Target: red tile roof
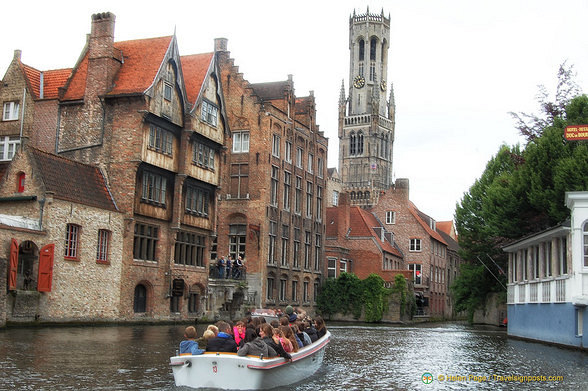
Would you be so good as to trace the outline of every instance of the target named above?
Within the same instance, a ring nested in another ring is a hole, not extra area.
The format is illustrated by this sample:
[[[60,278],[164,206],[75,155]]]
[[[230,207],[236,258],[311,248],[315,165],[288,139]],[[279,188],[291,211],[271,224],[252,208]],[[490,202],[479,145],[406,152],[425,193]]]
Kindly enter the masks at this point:
[[[40,71],[28,65],[21,63],[22,68],[34,99],[56,99],[58,95],[58,89],[64,85],[71,73],[72,69],[68,68],[44,71]],[[41,96],[41,74],[43,78],[43,85],[42,98]]]
[[[159,70],[165,55],[171,43],[172,36],[152,38],[118,42],[114,42],[114,48],[118,50],[122,53],[123,63],[119,71],[114,80],[114,86],[108,93],[108,95],[122,95],[127,94],[142,93],[150,87],[154,80],[156,75]],[[86,52],[78,65],[74,70],[65,94],[62,100],[76,100],[83,99],[85,91],[88,62],[88,52]]]
[[[193,55],[181,56],[182,69],[188,101],[193,104],[195,103],[199,95],[203,83],[208,71],[212,65],[212,61],[214,53],[195,54]]]
[[[359,207],[350,207],[350,226],[351,230],[349,233],[349,237],[366,237],[371,236],[377,241],[383,250],[394,255],[402,258],[402,255],[398,249],[388,241],[383,241],[372,228],[379,227],[384,229],[381,224],[372,213],[366,211]]]
[[[30,155],[35,162],[41,178],[45,186],[46,191],[54,193],[54,198],[78,203],[107,210],[117,211],[116,206],[107,187],[104,177],[98,168],[29,147]]]
[[[448,244],[445,241],[438,232],[434,231],[419,215],[419,211],[416,207],[412,202],[409,202],[409,204],[408,208],[410,212],[430,236],[436,240],[446,245]]]

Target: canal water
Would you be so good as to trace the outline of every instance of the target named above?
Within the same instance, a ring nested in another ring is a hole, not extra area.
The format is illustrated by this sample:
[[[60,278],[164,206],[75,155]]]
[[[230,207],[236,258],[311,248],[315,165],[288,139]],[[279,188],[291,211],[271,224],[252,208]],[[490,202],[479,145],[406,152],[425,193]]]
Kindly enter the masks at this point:
[[[304,382],[280,390],[452,390],[465,389],[488,390],[588,390],[588,353],[507,338],[504,329],[445,323],[414,326],[399,326],[338,323],[327,325],[332,334],[332,341],[327,348],[324,364],[316,375]],[[159,326],[77,327],[14,328],[0,330],[0,390],[190,390],[183,387],[175,387],[172,374],[168,364],[182,338],[185,325]]]

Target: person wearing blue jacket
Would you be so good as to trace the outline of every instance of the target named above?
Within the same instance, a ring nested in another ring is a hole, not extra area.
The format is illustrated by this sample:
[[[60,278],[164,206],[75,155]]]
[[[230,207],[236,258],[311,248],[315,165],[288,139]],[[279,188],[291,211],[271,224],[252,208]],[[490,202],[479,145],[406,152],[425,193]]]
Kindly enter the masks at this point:
[[[223,321],[218,321],[217,325],[219,332],[216,337],[209,339],[207,344],[206,351],[219,352],[232,352],[236,353],[238,351],[238,347],[231,332],[231,328],[229,324]]]
[[[180,355],[196,355],[203,354],[204,350],[199,348],[199,344],[195,341],[197,333],[195,327],[191,326],[186,327],[184,337],[187,339],[180,342]]]

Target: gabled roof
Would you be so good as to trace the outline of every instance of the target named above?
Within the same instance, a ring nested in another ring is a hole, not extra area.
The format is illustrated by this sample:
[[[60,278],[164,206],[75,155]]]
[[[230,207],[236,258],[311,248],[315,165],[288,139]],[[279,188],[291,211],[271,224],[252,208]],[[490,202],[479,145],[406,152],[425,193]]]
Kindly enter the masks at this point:
[[[28,147],[31,158],[34,162],[46,191],[54,193],[54,198],[73,202],[112,211],[117,211],[117,208],[107,187],[105,179],[98,168],[42,151],[34,148]]]
[[[459,245],[450,235],[443,231],[439,231],[440,236],[445,240],[449,249],[455,252],[457,252],[461,249]]]
[[[71,68],[57,69],[56,70],[40,71],[26,64],[20,63],[32,94],[34,99],[56,99],[58,96],[58,89],[63,86],[64,86],[72,70]],[[43,79],[42,90],[41,89],[41,78]]]
[[[171,43],[173,36],[143,39],[118,42],[114,42],[114,48],[122,53],[122,63],[117,75],[114,77],[114,85],[107,95],[127,95],[144,93],[152,84],[160,68],[166,53]],[[88,64],[88,52],[86,51],[78,65],[73,70],[71,79],[68,82],[67,89],[62,100],[76,100],[83,99],[86,87],[86,80]]]
[[[262,100],[268,100],[281,99],[285,97],[285,92],[291,88],[291,82],[288,80],[283,81],[260,83],[250,84],[250,86],[253,90],[256,95]]]
[[[402,258],[402,255],[398,249],[388,241],[382,241],[380,237],[376,233],[373,228],[378,227],[384,229],[373,214],[359,207],[350,207],[350,226],[349,237],[373,237],[379,244],[383,250],[394,255]]]
[[[447,245],[445,241],[438,232],[435,231],[425,222],[421,216],[421,213],[412,202],[409,201],[409,205],[408,208],[410,212],[415,218],[419,223],[431,237],[440,242]]]
[[[209,53],[180,56],[188,100],[192,105],[196,103],[201,91],[202,85],[211,66],[214,53]]]

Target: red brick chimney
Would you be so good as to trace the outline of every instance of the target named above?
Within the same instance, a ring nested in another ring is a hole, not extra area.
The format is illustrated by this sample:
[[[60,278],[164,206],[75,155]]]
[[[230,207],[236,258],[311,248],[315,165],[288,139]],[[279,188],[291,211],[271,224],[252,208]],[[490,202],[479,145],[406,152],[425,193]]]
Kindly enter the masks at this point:
[[[121,55],[114,48],[114,39],[115,15],[109,12],[92,14],[92,20],[91,31],[88,44],[88,66],[86,88],[86,96],[91,97],[103,95],[112,88],[113,79],[121,64]]]

